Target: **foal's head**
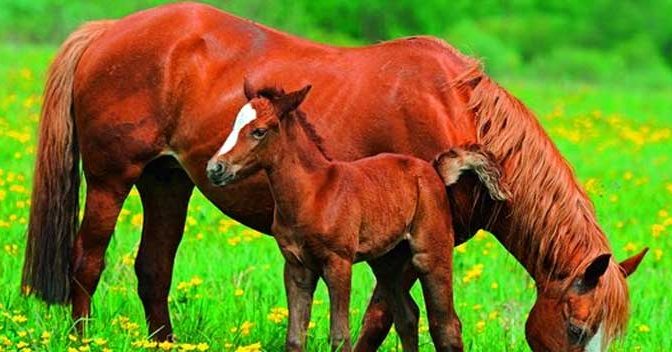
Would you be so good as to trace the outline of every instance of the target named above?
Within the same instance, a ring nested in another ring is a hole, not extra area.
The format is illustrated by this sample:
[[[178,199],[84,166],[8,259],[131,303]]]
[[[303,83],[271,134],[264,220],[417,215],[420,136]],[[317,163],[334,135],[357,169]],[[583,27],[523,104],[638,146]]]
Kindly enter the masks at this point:
[[[537,282],[537,299],[528,317],[526,324],[526,338],[534,351],[579,351],[598,352],[605,351],[611,339],[620,333],[627,319],[628,295],[625,279],[634,272],[646,253],[646,249],[640,253],[618,264],[613,261],[610,253],[601,254],[586,262],[586,266],[565,278]]]
[[[245,177],[261,169],[263,160],[269,160],[270,153],[278,154],[277,143],[273,143],[278,139],[280,124],[284,119],[294,113],[311,89],[310,84],[297,91],[286,93],[280,89],[268,88],[255,91],[246,80],[244,87],[245,95],[248,101],[239,112],[235,120],[233,128],[220,149],[209,161],[206,169],[208,177],[213,184],[220,186],[228,184]]]

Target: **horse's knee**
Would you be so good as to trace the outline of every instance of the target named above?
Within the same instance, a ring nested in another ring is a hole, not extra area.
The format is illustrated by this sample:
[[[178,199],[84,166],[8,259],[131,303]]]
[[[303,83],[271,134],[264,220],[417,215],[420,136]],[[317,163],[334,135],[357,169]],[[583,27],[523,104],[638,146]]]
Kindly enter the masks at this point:
[[[162,290],[158,289],[166,284],[160,281],[160,270],[153,264],[143,260],[141,256],[137,257],[134,267],[136,276],[138,280],[138,294],[142,300],[153,300],[163,298],[158,296]]]

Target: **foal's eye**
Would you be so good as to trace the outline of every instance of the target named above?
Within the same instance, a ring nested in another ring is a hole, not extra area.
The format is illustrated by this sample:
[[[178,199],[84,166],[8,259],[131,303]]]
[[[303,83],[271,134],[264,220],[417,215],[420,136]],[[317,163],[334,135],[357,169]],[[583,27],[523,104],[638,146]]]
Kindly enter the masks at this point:
[[[263,128],[255,128],[251,133],[252,137],[253,137],[256,139],[260,139],[264,138],[267,132],[267,129]]]

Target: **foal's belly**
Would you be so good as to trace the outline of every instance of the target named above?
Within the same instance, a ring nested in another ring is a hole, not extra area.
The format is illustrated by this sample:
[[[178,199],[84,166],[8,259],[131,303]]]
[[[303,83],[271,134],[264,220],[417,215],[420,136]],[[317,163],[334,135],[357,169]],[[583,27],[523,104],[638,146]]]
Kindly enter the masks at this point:
[[[407,233],[401,233],[391,236],[386,236],[386,238],[375,243],[370,243],[362,245],[361,243],[357,250],[355,258],[355,262],[368,261],[378,258],[384,255],[397,246],[401,242],[405,240],[407,236]]]

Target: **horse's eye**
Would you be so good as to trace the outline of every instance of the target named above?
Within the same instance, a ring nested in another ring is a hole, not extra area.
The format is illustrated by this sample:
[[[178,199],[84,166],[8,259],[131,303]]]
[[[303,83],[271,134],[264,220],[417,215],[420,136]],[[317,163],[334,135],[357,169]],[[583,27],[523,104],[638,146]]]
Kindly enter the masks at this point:
[[[586,337],[586,330],[581,327],[571,323],[569,323],[568,328],[568,332],[569,338],[571,343],[576,344],[581,344]]]
[[[267,129],[263,128],[255,128],[251,133],[252,137],[253,137],[256,139],[260,139],[264,138],[267,132]]]

